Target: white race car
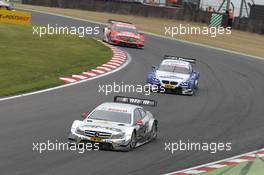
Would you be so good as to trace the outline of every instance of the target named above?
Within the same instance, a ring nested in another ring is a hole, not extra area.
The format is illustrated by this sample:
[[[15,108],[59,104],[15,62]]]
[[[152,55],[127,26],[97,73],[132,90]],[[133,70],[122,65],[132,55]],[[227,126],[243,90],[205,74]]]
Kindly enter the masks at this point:
[[[9,1],[5,0],[0,0],[0,10],[3,9],[10,10],[14,10],[14,7],[13,6]]]
[[[71,128],[71,131],[68,138],[75,143],[86,142],[99,143],[99,147],[105,149],[111,149],[115,150],[128,151],[133,149],[141,145],[157,138],[158,121],[157,121],[150,112],[145,110],[141,105],[152,106],[156,106],[156,101],[152,100],[134,98],[126,97],[116,96],[114,102],[104,103],[95,108],[91,113],[83,113],[82,115],[84,119],[83,121],[77,120],[74,121]]]

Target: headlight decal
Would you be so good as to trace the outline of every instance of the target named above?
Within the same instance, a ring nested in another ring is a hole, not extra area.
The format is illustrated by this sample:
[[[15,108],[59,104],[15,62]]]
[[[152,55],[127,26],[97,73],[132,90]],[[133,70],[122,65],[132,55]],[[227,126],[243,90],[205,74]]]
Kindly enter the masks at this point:
[[[112,135],[112,139],[120,139],[124,138],[125,134],[126,133],[117,133],[119,134],[114,134]]]
[[[76,133],[77,133],[81,135],[84,135],[86,133],[78,127],[77,126]]]
[[[189,80],[185,82],[182,82],[180,85],[181,87],[190,89],[192,85],[192,82]]]
[[[152,81],[156,83],[160,83],[159,78],[158,80],[155,74],[152,74],[151,79]]]

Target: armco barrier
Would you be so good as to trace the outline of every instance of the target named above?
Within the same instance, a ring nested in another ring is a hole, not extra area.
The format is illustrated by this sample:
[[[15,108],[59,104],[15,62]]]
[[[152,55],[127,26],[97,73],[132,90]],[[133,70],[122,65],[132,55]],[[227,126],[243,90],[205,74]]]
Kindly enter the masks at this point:
[[[22,3],[25,4],[37,5],[54,7],[69,8],[86,10],[93,11],[108,12],[112,13],[125,14],[130,14],[140,16],[161,18],[174,19],[199,22],[209,23],[210,18],[210,14],[204,12],[200,12],[188,10],[185,10],[181,8],[163,7],[148,5],[143,4],[134,2],[130,2],[105,0],[22,0]]]
[[[211,14],[203,11],[199,11],[179,8],[168,7],[164,7],[148,5],[143,4],[134,2],[128,2],[117,0],[22,0],[22,3],[25,4],[37,5],[55,7],[66,8],[79,9],[93,11],[106,12],[122,14],[128,14],[147,17],[151,17],[173,19],[182,20],[187,21],[200,22],[209,24],[211,16]],[[264,34],[264,21],[258,21],[246,19],[240,19],[240,22],[236,18],[234,22],[233,28],[246,31],[262,34]],[[224,17],[222,25],[226,27],[226,14]]]
[[[239,30],[251,32],[260,34],[264,34],[264,20],[251,20],[247,18],[240,18],[242,19],[235,18],[234,23],[234,25],[233,25],[235,29],[239,29]]]

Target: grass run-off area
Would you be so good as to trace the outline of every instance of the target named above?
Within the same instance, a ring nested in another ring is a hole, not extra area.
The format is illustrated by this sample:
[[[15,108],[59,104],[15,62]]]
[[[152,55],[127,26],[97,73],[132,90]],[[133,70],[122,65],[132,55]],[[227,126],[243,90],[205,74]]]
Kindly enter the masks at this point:
[[[237,165],[229,166],[222,168],[207,173],[203,173],[199,175],[263,175],[264,173],[264,160],[263,158],[259,158],[253,161],[250,161],[242,163]]]
[[[48,7],[37,6],[20,4],[15,4],[16,7],[27,8],[47,12],[76,17],[84,19],[96,21],[106,23],[108,19],[114,19],[132,22],[137,26],[139,30],[165,36],[165,27],[172,26],[177,26],[181,25],[186,26],[190,25],[191,26],[200,27],[207,26],[207,24],[197,23],[177,20],[171,19],[157,18],[147,17],[119,14],[100,12],[72,9],[68,9]],[[219,35],[213,38],[208,35],[177,35],[175,38],[211,46],[252,55],[264,58],[264,35],[263,35],[235,30],[232,30],[232,35]]]
[[[93,68],[106,62],[111,58],[112,54],[110,49],[99,42],[91,38],[82,38],[75,36],[56,35],[40,37],[32,34],[32,26],[22,26],[0,23],[0,97],[23,93],[43,89],[63,84],[59,77],[76,73],[80,73],[86,70]]]

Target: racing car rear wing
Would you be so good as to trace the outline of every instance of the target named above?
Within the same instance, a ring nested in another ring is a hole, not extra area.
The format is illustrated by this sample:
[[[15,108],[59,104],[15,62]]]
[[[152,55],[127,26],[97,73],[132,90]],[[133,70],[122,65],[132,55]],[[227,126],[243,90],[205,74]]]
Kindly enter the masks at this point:
[[[143,99],[130,97],[120,96],[115,96],[114,98],[114,102],[123,103],[133,104],[137,105],[141,106],[139,105],[150,106],[155,107],[157,106],[157,102],[155,100]]]
[[[164,55],[163,59],[167,59],[180,60],[189,62],[195,64],[196,63],[196,59],[192,58],[180,57],[178,56]]]
[[[108,22],[113,24],[117,23],[121,23],[132,24],[132,23],[124,21],[119,20],[109,19]]]

